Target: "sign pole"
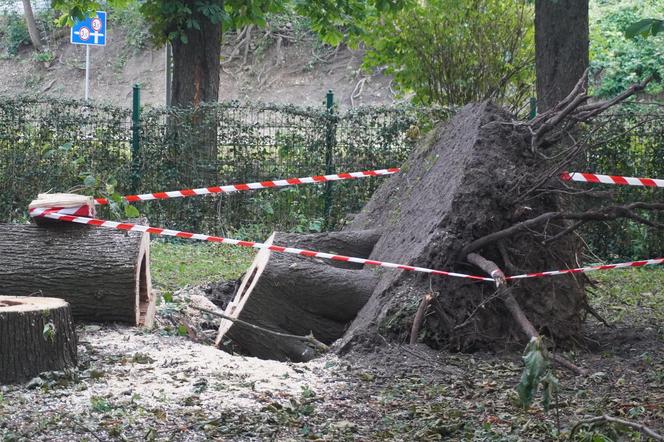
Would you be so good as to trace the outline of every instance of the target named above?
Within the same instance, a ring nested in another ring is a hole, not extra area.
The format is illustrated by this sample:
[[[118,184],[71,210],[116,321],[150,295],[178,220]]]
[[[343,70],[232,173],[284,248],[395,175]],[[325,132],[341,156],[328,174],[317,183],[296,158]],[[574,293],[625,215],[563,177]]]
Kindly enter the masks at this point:
[[[89,101],[89,82],[90,60],[90,45],[86,45],[86,60],[85,81],[85,101]]]

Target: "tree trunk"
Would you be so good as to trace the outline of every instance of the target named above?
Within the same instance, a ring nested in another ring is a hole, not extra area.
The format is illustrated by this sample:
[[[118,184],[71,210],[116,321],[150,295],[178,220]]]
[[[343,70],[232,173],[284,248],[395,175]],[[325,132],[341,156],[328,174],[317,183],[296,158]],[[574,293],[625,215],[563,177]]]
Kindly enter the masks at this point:
[[[76,366],[77,360],[77,342],[69,304],[62,300],[55,298],[0,296],[0,384],[16,383],[27,380],[44,371],[61,370]]]
[[[33,48],[37,51],[41,51],[42,47],[40,35],[33,13],[30,0],[22,0],[23,7],[24,11],[24,15],[30,38]]]
[[[589,65],[589,31],[588,0],[536,0],[535,7],[536,80],[537,84],[538,111],[542,112],[551,108],[570,93]]]
[[[191,28],[183,31],[185,41],[180,38],[176,38],[171,41],[173,52],[173,79],[171,103],[174,107],[197,106],[204,102],[217,103],[219,95],[220,59],[222,31],[220,23],[213,23],[198,10],[197,2],[193,0],[186,0],[184,4],[193,11],[192,18],[198,22],[200,29]]]
[[[542,177],[548,166],[531,150],[529,130],[513,124],[513,116],[489,103],[464,106],[450,121],[433,131],[412,153],[401,172],[385,181],[347,230],[372,228],[381,230],[383,234],[373,249],[370,259],[465,273],[483,275],[482,271],[467,262],[460,252],[476,239],[508,227],[525,218],[531,218],[555,208],[557,203],[549,194],[528,200],[527,204],[519,202],[520,195]],[[500,299],[496,299],[494,284],[465,279],[380,268],[376,272],[380,278],[371,296],[337,346],[344,351],[356,345],[372,348],[384,339],[407,340],[418,305],[425,293],[437,293],[422,326],[426,343],[436,348],[444,347],[464,351],[499,346],[523,334]],[[581,337],[581,313],[585,295],[581,282],[573,275],[523,280],[510,283],[512,292],[535,327],[561,345],[570,344]],[[524,230],[501,244],[492,243],[477,251],[501,267],[528,272],[575,267],[574,246],[566,239],[543,246],[542,237]],[[565,227],[552,221],[547,227],[547,234],[554,235]]]
[[[359,230],[355,231],[330,232],[306,234],[274,232],[274,244],[289,247],[305,249],[341,255],[366,258],[370,255],[373,248],[381,236],[380,231],[376,230]],[[362,269],[364,265],[356,263],[339,261],[325,260],[325,263],[334,267],[352,269]]]
[[[115,231],[84,226],[59,223],[41,226],[31,225],[0,224],[0,291],[20,296],[31,296],[36,294],[63,298],[70,303],[74,317],[83,320],[117,322],[150,326],[154,317],[155,300],[151,292],[151,284],[149,258],[149,234]]]
[[[337,268],[319,260],[272,252],[266,249],[262,249],[245,275],[233,301],[227,307],[225,313],[230,316],[270,330],[303,336],[311,333],[318,340],[329,345],[343,335],[347,325],[367,301],[377,280],[373,270],[351,270]],[[278,337],[224,319],[220,326],[216,344],[220,346],[225,338],[229,338],[250,355],[266,359],[305,361],[315,356],[315,352],[301,340]],[[356,246],[350,243],[342,246],[338,237],[333,240],[339,250],[348,250]],[[277,235],[273,234],[266,242],[271,245]],[[292,241],[286,245],[292,246],[296,243]],[[310,242],[312,236],[303,241]],[[350,233],[349,238],[358,236]]]
[[[222,32],[221,24],[212,22],[199,11],[198,1],[186,0],[184,4],[192,10],[192,19],[197,21],[201,29],[191,28],[183,31],[183,38],[179,37],[171,40],[173,63],[171,107],[193,107],[190,120],[181,121],[176,117],[172,118],[171,127],[177,152],[178,170],[181,177],[180,181],[183,185],[195,187],[208,186],[217,180],[217,127],[216,112],[209,112],[199,106],[204,103],[217,103],[219,97],[220,59]]]

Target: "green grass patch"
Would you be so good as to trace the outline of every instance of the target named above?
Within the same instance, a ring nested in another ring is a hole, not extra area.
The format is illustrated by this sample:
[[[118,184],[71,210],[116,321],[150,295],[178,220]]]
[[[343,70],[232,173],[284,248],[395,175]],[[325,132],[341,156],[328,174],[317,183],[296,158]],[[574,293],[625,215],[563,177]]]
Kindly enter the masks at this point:
[[[217,244],[184,244],[159,241],[153,241],[151,245],[151,266],[153,282],[156,288],[167,291],[173,291],[188,285],[198,285],[215,280],[238,278],[247,268],[255,256],[255,251],[247,248]]]
[[[622,321],[629,320],[638,323],[664,323],[664,266],[654,266],[647,268],[631,268],[607,271],[594,272],[588,276],[599,284],[590,296],[590,302],[608,321]]]

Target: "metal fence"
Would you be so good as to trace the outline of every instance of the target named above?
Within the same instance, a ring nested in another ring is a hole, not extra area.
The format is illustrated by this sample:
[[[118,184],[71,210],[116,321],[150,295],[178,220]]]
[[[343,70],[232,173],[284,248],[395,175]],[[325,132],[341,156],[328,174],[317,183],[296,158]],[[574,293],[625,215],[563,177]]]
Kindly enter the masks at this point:
[[[98,192],[110,184],[119,193],[147,192],[242,182],[396,166],[406,158],[416,139],[410,134],[423,118],[424,111],[413,108],[368,108],[339,113],[331,106],[319,109],[263,104],[242,104],[233,102],[205,105],[196,109],[145,108],[139,116],[127,109],[87,104],[78,101],[23,98],[0,98],[0,217],[3,221],[25,219],[27,203],[39,192],[72,190]],[[273,229],[309,231],[341,227],[347,214],[359,210],[379,183],[380,178],[324,185],[302,186],[271,191],[153,202],[136,206],[152,223],[182,229],[196,229],[219,234],[235,233],[242,236],[261,237]],[[440,110],[433,113],[427,110],[427,118],[446,118],[450,112]],[[96,185],[86,190],[80,187],[87,176],[95,177]]]
[[[39,192],[72,190],[97,194],[112,187],[119,193],[149,192],[232,183],[399,166],[407,156],[418,138],[432,123],[449,117],[451,111],[408,108],[363,108],[340,113],[332,107],[318,109],[262,104],[219,103],[194,109],[146,108],[132,120],[131,109],[55,99],[0,98],[0,221],[27,220],[26,206]],[[217,196],[158,201],[136,205],[153,225],[259,239],[273,230],[312,231],[338,228],[368,200],[382,178],[366,179]],[[664,107],[625,105],[593,122],[588,128],[597,144],[578,168],[593,172],[664,178]],[[583,233],[592,250],[602,257],[632,258],[660,255],[664,248],[664,233],[629,221],[589,226]],[[661,189],[613,188],[615,201],[664,200]],[[82,188],[85,177],[94,177],[95,186]],[[661,215],[650,214],[652,221],[664,222]]]

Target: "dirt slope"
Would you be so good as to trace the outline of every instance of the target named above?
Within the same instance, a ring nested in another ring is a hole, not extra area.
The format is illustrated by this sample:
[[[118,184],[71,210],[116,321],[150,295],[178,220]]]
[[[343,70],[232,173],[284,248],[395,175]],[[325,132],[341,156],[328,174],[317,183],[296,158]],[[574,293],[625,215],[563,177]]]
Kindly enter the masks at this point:
[[[344,47],[337,49],[322,47],[311,37],[284,39],[280,45],[275,40],[267,43],[251,40],[246,64],[241,55],[227,62],[237,45],[234,36],[226,36],[227,43],[223,49],[220,100],[262,101],[310,106],[322,106],[328,89],[334,90],[336,102],[344,109],[353,105],[390,104],[394,101],[390,86],[390,79],[380,74],[368,75],[360,70],[362,50],[353,51]],[[120,105],[130,106],[132,84],[142,83],[142,100],[144,104],[161,105],[165,104],[165,48],[149,49],[137,52],[128,48],[123,31],[109,26],[109,42],[106,47],[91,48],[91,96],[93,100]],[[23,47],[17,57],[0,60],[0,95],[12,95],[24,93],[82,98],[84,93],[85,63],[85,48],[69,44],[68,35],[64,35],[50,45],[55,58],[50,64],[34,61],[31,47]],[[350,98],[355,92],[355,99]]]

